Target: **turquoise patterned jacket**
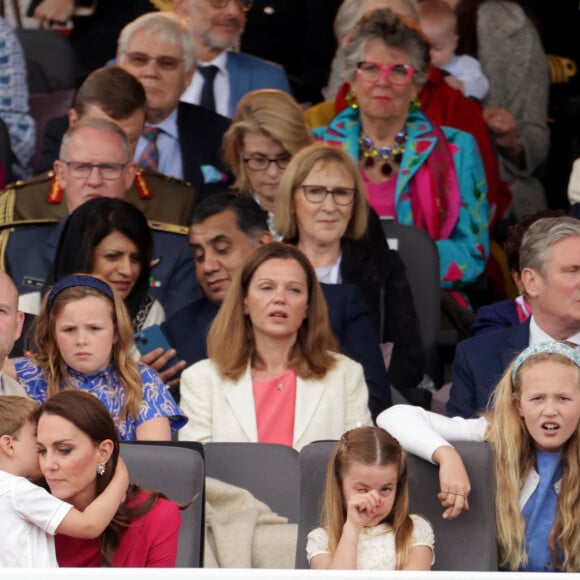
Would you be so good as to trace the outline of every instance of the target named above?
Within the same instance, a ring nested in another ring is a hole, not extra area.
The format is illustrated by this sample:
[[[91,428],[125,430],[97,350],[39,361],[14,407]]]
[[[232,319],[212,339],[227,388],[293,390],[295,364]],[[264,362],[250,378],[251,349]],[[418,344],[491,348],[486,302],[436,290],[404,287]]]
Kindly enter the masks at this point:
[[[443,134],[454,147],[453,159],[461,195],[461,204],[457,222],[450,236],[446,239],[436,240],[440,258],[440,276],[443,288],[458,289],[473,281],[483,272],[489,251],[487,185],[483,164],[474,138],[469,133],[442,126]],[[408,140],[398,173],[395,194],[395,205],[398,223],[413,225],[413,217],[409,195],[411,181],[434,148],[437,137],[431,134],[432,124],[421,112],[415,111],[409,114],[406,126]],[[314,137],[328,143],[340,146],[355,160],[359,159],[359,137],[361,128],[358,110],[349,107],[337,115],[328,126],[313,130]]]

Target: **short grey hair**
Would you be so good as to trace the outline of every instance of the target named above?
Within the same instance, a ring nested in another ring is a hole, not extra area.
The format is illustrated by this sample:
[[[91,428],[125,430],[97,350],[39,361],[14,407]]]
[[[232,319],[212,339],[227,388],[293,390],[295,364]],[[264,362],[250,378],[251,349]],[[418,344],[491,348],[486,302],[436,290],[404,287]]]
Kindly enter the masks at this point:
[[[411,65],[416,69],[412,80],[415,85],[420,86],[426,81],[426,73],[430,60],[430,48],[428,42],[416,22],[407,17],[396,15],[391,9],[378,9],[365,14],[357,24],[349,41],[344,50],[344,59],[342,77],[344,81],[352,82],[356,74],[357,63],[363,60],[366,46],[369,41],[376,39],[383,41],[387,46],[406,52],[409,56]]]
[[[523,237],[520,249],[520,272],[525,268],[532,269],[544,275],[546,266],[550,258],[550,251],[553,245],[560,241],[570,237],[580,237],[580,220],[572,217],[562,216],[563,217],[545,218],[541,219],[531,224]]]
[[[352,30],[363,15],[361,8],[364,3],[360,0],[343,0],[336,14],[334,22],[334,31],[339,47],[344,37]],[[416,0],[396,0],[402,3],[407,7],[409,14],[414,20],[418,19]]]
[[[137,32],[144,31],[149,34],[159,34],[161,41],[174,45],[180,45],[183,50],[183,54],[185,69],[189,72],[197,63],[197,58],[191,37],[188,29],[184,21],[180,17],[173,13],[163,12],[150,12],[139,17],[128,24],[123,28],[119,36],[117,47],[121,62],[121,65],[131,38]]]
[[[87,128],[91,128],[106,133],[118,136],[126,156],[126,162],[130,162],[132,157],[131,152],[131,146],[127,136],[120,126],[115,123],[108,120],[99,118],[85,117],[67,130],[62,139],[59,154],[59,160],[62,161],[66,160],[66,154],[69,143],[73,136],[81,130]]]

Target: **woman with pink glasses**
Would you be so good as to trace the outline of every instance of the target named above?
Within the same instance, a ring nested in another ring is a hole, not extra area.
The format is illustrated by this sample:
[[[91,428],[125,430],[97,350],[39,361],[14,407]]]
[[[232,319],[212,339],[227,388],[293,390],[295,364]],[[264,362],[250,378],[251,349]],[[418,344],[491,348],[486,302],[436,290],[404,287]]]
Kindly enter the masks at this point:
[[[389,9],[379,9],[366,14],[355,28],[345,49],[343,77],[351,86],[350,105],[336,116],[328,126],[315,130],[315,136],[328,143],[341,146],[358,164],[369,203],[380,216],[425,229],[437,243],[440,260],[440,274],[442,289],[456,291],[475,280],[483,271],[488,253],[488,220],[487,185],[480,155],[473,137],[458,130],[437,127],[421,113],[416,96],[426,78],[426,70],[429,63],[429,45],[416,24],[407,18],[398,16]],[[461,305],[467,305],[459,292],[452,292]]]

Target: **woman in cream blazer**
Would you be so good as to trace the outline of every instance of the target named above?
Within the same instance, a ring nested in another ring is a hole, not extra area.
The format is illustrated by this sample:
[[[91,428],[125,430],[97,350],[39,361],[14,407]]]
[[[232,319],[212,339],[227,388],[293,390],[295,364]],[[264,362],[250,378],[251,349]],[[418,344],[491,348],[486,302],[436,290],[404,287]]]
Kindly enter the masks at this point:
[[[275,242],[260,247],[251,255],[229,291],[208,336],[208,359],[196,363],[183,372],[181,380],[181,407],[190,420],[179,436],[180,440],[212,441],[271,442],[287,444],[298,450],[309,442],[320,439],[338,439],[347,429],[372,423],[368,407],[368,392],[361,365],[338,353],[329,326],[325,302],[312,267],[305,256],[294,247]]]

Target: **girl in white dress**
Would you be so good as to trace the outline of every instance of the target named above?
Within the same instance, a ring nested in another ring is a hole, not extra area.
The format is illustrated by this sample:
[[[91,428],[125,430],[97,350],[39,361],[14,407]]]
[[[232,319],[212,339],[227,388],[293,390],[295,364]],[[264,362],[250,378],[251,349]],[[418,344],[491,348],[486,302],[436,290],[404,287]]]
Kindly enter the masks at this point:
[[[431,526],[423,517],[408,513],[408,496],[406,455],[399,443],[386,431],[377,427],[361,427],[346,432],[338,443],[331,457],[328,467],[322,521],[322,525],[309,533],[307,544],[307,555],[311,568],[320,569],[407,570],[429,570],[434,561],[434,538]]]

